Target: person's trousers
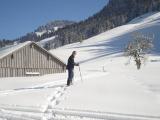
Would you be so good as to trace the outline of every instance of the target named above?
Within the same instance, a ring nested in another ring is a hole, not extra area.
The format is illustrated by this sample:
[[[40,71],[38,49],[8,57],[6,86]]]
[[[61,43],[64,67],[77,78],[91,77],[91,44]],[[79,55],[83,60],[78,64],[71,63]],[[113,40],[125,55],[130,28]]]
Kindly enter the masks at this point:
[[[70,85],[72,82],[74,75],[74,70],[72,69],[68,69],[68,74],[67,85]]]

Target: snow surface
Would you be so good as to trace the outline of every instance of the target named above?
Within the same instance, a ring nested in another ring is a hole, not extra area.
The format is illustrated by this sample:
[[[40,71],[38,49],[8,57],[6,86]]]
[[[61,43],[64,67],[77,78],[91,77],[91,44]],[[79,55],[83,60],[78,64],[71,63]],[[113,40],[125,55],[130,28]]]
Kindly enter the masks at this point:
[[[158,33],[160,29],[160,12],[156,13],[150,13],[135,19],[126,25],[118,27],[109,31],[103,33],[84,41],[81,43],[76,43],[64,46],[60,48],[49,51],[64,61],[66,61],[73,50],[77,50],[77,54],[75,61],[80,63],[80,67],[75,67],[75,74],[73,86],[67,87],[65,86],[67,77],[67,73],[48,75],[35,77],[15,78],[1,78],[0,91],[0,119],[23,120],[80,120],[135,120],[160,120],[160,79],[159,75],[160,63],[160,55],[159,57],[160,49],[160,42],[158,39],[160,36]],[[141,69],[137,70],[133,60],[129,63],[129,58],[123,56],[123,49],[126,43],[130,40],[134,31],[139,31],[145,34],[151,33],[155,33],[155,47],[152,53],[148,56],[148,60],[143,64]],[[79,70],[81,70],[82,78],[81,78]]]
[[[48,31],[45,30],[41,32],[35,32],[37,36],[41,36]]]
[[[57,37],[55,36],[53,36],[42,40],[39,42],[37,42],[37,44],[43,47],[45,46],[45,44],[51,41],[55,41],[53,40]]]
[[[26,45],[31,43],[31,41],[26,41],[26,42],[14,45],[10,45],[5,47],[0,48],[0,59],[4,57],[5,56],[6,56],[14,51],[15,51],[25,46],[26,46]]]

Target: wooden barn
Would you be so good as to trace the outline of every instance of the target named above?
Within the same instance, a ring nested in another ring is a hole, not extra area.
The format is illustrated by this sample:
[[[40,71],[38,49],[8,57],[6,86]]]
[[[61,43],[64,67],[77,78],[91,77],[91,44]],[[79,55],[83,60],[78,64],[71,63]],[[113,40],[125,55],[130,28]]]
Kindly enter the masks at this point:
[[[0,77],[12,77],[29,76],[42,75],[47,74],[60,73],[65,72],[66,68],[66,65],[59,59],[55,56],[50,53],[46,50],[41,47],[34,42],[28,41],[26,42],[15,45],[5,47],[0,49]]]

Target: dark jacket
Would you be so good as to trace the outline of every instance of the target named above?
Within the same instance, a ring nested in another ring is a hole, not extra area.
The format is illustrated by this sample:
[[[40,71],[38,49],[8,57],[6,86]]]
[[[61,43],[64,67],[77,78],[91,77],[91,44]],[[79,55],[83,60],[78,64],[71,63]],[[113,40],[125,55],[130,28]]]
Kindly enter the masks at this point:
[[[77,65],[74,61],[74,56],[72,54],[68,59],[67,67],[65,68],[70,69],[74,69],[74,66]]]

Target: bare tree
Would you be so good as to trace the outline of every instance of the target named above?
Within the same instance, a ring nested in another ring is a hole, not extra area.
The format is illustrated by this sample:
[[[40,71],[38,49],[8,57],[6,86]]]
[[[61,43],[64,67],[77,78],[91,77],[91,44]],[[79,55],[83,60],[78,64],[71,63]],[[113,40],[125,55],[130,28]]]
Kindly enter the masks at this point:
[[[133,33],[133,40],[130,41],[125,48],[125,55],[128,56],[133,57],[136,63],[137,69],[140,69],[141,67],[142,61],[146,60],[145,59],[145,55],[150,52],[150,51],[153,47],[153,45],[154,35],[152,34],[148,35],[150,34],[145,35],[141,33],[137,32],[138,33]]]

